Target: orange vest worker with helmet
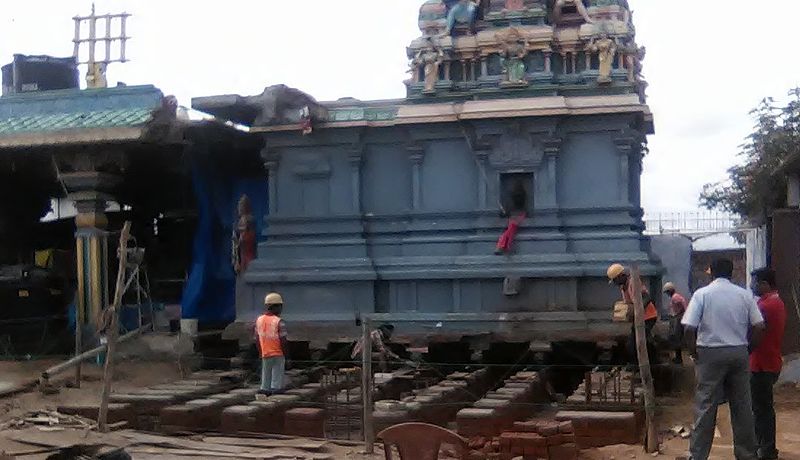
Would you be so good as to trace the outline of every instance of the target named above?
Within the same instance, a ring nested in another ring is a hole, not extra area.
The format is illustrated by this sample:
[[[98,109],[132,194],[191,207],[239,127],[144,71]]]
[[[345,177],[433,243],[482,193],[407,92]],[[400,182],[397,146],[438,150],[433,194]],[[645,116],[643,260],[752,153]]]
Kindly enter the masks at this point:
[[[642,301],[644,308],[644,317],[647,342],[648,354],[651,364],[655,363],[656,356],[655,349],[652,342],[652,330],[658,319],[658,313],[654,303],[643,283],[642,285]],[[608,268],[607,273],[610,283],[615,285],[620,288],[623,300],[628,305],[633,305],[633,284],[626,268],[620,264],[613,264]],[[628,308],[628,321],[632,322],[631,333],[628,340],[627,348],[631,363],[638,363],[636,350],[635,329],[633,325],[634,319],[634,308]]]
[[[288,343],[285,323],[280,317],[283,307],[283,300],[280,294],[271,293],[266,296],[265,301],[266,312],[257,319],[255,329],[262,360],[262,368],[261,385],[259,393],[264,394],[273,394],[279,392],[283,389],[286,357],[288,353]]]

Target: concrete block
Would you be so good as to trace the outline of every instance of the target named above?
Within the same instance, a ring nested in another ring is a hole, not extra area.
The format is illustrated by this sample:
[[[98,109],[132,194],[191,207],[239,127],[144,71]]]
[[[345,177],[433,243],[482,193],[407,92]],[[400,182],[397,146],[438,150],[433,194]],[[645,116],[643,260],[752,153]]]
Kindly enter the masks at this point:
[[[245,432],[256,432],[257,421],[256,420],[256,414],[261,410],[257,406],[241,405],[239,406],[233,406],[223,409],[220,418],[220,432],[227,434],[235,434]]]
[[[324,427],[325,421],[325,412],[323,409],[305,408],[296,408],[286,411],[285,416],[284,434],[294,436],[321,438],[325,437]]]

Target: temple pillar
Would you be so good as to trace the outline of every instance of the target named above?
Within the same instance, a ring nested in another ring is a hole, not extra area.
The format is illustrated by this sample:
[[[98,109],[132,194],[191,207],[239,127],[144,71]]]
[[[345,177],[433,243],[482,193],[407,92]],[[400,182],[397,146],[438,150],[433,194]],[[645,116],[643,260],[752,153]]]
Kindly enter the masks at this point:
[[[124,154],[119,151],[102,151],[83,152],[58,158],[59,179],[66,190],[68,199],[74,202],[77,213],[75,220],[77,286],[76,297],[76,321],[87,333],[84,337],[84,344],[90,343],[97,333],[98,319],[105,308],[109,305],[108,272],[109,251],[108,246],[108,220],[105,212],[114,199],[108,192],[114,189],[122,180],[118,173],[124,169]]]
[[[75,219],[76,227],[77,288],[76,303],[76,316],[78,323],[89,327],[92,331],[96,332],[96,320],[109,303],[108,282],[108,234],[107,230],[108,222],[105,212],[109,202],[109,197],[97,192],[77,192],[68,196],[74,201],[78,214]]]

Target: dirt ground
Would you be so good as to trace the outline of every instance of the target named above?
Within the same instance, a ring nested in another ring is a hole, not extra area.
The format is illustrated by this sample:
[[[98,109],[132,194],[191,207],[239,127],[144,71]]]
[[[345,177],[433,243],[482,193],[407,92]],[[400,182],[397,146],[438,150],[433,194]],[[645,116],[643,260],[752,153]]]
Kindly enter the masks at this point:
[[[98,403],[101,385],[102,369],[88,364],[84,368],[84,381],[81,389],[64,388],[56,395],[45,395],[34,391],[0,399],[0,423],[37,409],[54,409],[62,403]],[[795,424],[800,420],[800,385],[778,387],[776,394],[776,406],[778,413],[778,446],[781,451],[781,458],[787,460],[800,460],[800,431]],[[678,424],[690,428],[692,419],[692,404],[690,396],[679,398],[665,398],[659,401],[659,422],[662,433],[662,452],[658,457],[671,458],[685,454],[688,448],[688,441],[667,433],[670,428]],[[121,391],[175,381],[183,378],[176,364],[144,362],[126,362],[120,364],[115,374],[114,391]],[[36,377],[46,368],[57,362],[51,361],[32,361],[28,362],[0,362],[0,382],[5,383],[19,383]],[[647,459],[653,457],[638,446],[612,446],[604,448],[583,451],[581,458],[591,460]],[[733,458],[732,436],[727,405],[720,409],[718,421],[718,432],[711,459],[716,460],[728,460]],[[332,446],[335,458],[350,459],[381,459],[384,455],[365,456],[361,447]],[[21,445],[5,438],[0,434],[0,451],[12,452],[30,450],[30,446]],[[35,455],[24,458],[36,459]]]

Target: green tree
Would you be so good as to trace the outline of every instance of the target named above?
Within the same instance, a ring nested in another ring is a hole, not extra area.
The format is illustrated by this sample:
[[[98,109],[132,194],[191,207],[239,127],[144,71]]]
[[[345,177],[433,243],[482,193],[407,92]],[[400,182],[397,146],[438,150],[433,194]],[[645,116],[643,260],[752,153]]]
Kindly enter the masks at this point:
[[[784,175],[777,172],[782,163],[791,156],[800,153],[800,87],[789,91],[789,101],[784,104],[777,104],[773,98],[764,99],[751,113],[756,122],[753,131],[741,146],[739,155],[742,159],[742,163],[729,169],[727,180],[705,185],[700,196],[700,204],[709,209],[716,209],[737,214],[744,219],[754,223],[762,223],[771,210],[785,206],[786,200],[786,180]]]

